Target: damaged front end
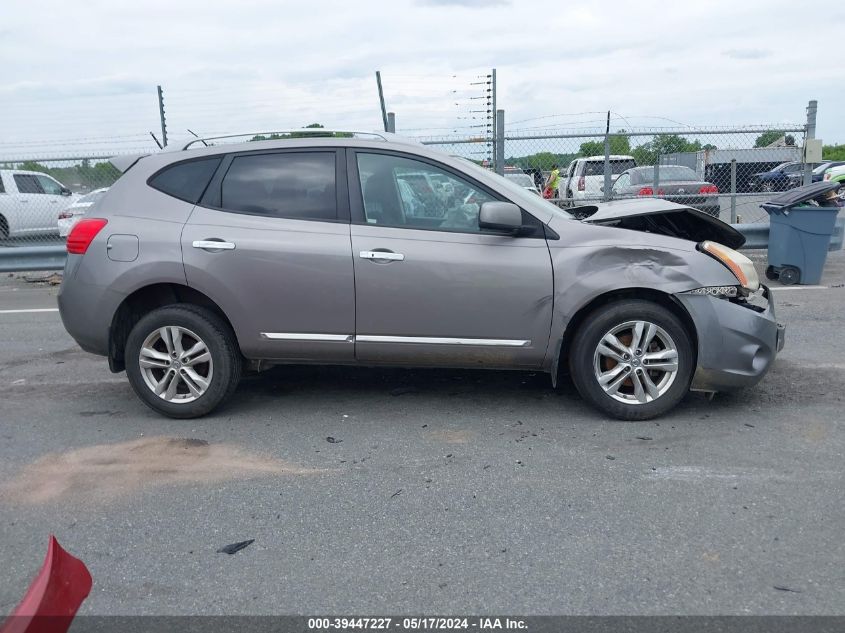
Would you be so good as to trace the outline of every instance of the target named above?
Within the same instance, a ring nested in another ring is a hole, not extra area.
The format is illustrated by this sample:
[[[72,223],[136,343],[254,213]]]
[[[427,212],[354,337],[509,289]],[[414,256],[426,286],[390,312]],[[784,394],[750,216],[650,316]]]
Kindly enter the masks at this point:
[[[675,237],[695,242],[714,241],[734,249],[741,247],[745,242],[744,236],[731,226],[714,217],[696,209],[660,199],[649,198],[622,200],[589,206],[575,207],[569,211],[576,217],[586,223],[620,228]]]

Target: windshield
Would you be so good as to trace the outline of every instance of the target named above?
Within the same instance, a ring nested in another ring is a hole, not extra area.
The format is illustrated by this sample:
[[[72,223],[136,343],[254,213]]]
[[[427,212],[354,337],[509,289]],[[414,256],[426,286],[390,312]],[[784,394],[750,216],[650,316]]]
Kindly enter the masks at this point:
[[[563,210],[553,203],[531,192],[511,181],[503,177],[500,184],[502,188],[507,190],[515,203],[529,207],[540,205],[552,212],[557,216],[569,219],[573,219],[572,215]],[[470,160],[463,157],[453,156],[453,158],[460,160],[463,168],[471,175],[478,174],[481,176],[488,176],[495,173],[487,169],[483,168]]]
[[[505,173],[504,175],[506,179],[519,185],[523,187],[535,188],[535,184],[533,178],[524,173]]]

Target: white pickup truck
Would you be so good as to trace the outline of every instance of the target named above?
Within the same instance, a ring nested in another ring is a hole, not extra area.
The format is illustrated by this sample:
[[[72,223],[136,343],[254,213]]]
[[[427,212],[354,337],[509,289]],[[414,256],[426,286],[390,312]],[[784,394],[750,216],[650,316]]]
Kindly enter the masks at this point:
[[[47,235],[58,234],[58,216],[73,200],[73,194],[68,188],[47,174],[22,170],[0,170],[0,239],[30,235]]]

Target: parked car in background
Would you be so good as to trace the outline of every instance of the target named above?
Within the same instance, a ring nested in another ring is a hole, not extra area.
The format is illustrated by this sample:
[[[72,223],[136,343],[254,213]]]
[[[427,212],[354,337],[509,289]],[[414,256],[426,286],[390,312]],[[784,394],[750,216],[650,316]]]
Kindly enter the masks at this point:
[[[612,188],[613,198],[619,198],[644,196],[665,198],[677,203],[695,208],[718,218],[720,211],[718,188],[712,183],[701,180],[693,170],[685,166],[673,165],[660,165],[658,173],[657,189],[654,188],[654,167],[650,166],[633,168],[625,171],[616,178]]]
[[[107,357],[111,371],[125,371],[138,397],[157,412],[180,419],[207,414],[233,394],[244,369],[260,370],[275,364],[299,363],[510,369],[548,372],[556,382],[566,372],[584,399],[608,415],[627,420],[651,418],[672,409],[691,389],[711,392],[750,386],[762,379],[785,340],[769,291],[760,284],[753,262],[737,251],[745,238],[732,227],[694,209],[660,199],[642,198],[597,204],[583,223],[553,204],[473,162],[386,134],[363,137],[285,139],[174,149],[142,157],[117,157],[112,163],[127,169],[92,212],[73,227],[58,302],[63,325],[84,350]],[[440,182],[444,196],[421,195],[409,214],[408,196],[416,195],[412,182]]]
[[[822,179],[825,181],[840,182],[845,183],[845,162],[843,164],[829,168],[825,172]]]
[[[804,163],[800,162],[785,162],[775,167],[769,171],[754,174],[749,178],[748,187],[750,191],[754,191],[769,192],[786,190],[797,185],[790,182],[790,176],[803,174],[804,167]]]
[[[811,182],[819,182],[823,180],[825,172],[830,168],[845,165],[845,161],[827,161],[819,164],[812,169],[812,178]],[[790,189],[796,187],[803,185],[803,178],[804,174],[803,169],[796,172],[790,173],[788,176]]]
[[[510,169],[506,168],[504,172],[504,177],[515,184],[524,188],[529,191],[538,195],[541,193],[535,182],[533,177],[520,169]]]
[[[108,190],[108,187],[95,190],[76,199],[58,215],[58,221],[59,237],[67,237],[73,225],[81,219],[89,210],[93,205],[103,197]]]
[[[57,220],[59,214],[72,200],[72,191],[59,182],[45,173],[22,170],[0,170],[0,239],[30,235],[54,235],[58,233]]]
[[[597,200],[602,197],[604,182],[604,156],[593,156],[574,160],[569,166],[561,180],[560,191],[561,198],[571,203],[576,203],[586,200]],[[634,157],[626,155],[611,155],[609,159],[612,177],[616,177],[626,170],[637,166]]]

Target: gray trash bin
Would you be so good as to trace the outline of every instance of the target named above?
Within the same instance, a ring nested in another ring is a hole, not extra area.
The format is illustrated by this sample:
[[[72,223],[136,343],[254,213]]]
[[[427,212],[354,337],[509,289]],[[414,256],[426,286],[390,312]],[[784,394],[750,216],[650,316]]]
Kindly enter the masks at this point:
[[[831,237],[840,207],[834,202],[825,200],[826,196],[839,189],[841,183],[819,182],[791,190],[761,205],[770,216],[767,279],[779,279],[784,285],[820,283]]]

